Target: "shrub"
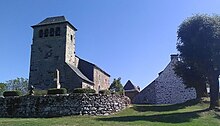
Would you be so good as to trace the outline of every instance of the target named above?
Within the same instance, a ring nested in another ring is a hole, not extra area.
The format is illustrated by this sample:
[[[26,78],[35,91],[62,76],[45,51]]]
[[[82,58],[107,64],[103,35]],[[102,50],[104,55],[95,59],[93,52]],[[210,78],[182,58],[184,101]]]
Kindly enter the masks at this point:
[[[111,94],[110,90],[100,90],[99,93],[102,94],[107,95]]]
[[[67,92],[68,91],[64,88],[57,89],[55,88],[51,88],[53,89],[48,89],[47,94],[49,95],[62,94],[66,94]]]
[[[111,92],[111,94],[124,95],[125,95],[125,94],[124,90],[121,90],[117,92]]]
[[[42,96],[47,94],[47,90],[34,90],[34,95],[41,96]]]
[[[22,92],[21,94],[21,91],[15,90],[13,91],[5,91],[3,94],[4,97],[13,96],[21,96]]]
[[[73,91],[73,93],[95,93],[96,91],[94,89],[86,88],[75,88]]]
[[[121,91],[117,92],[119,95],[125,95],[125,94],[124,90],[119,90]]]

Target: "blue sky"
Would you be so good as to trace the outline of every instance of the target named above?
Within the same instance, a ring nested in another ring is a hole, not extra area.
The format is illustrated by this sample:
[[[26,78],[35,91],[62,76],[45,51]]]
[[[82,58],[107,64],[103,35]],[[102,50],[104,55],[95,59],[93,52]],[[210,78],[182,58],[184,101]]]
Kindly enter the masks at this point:
[[[157,77],[158,73],[163,70],[170,60],[170,54],[177,53],[176,49],[177,31],[178,27],[184,19],[198,13],[215,14],[220,14],[220,1],[216,0],[209,1],[207,0],[184,0],[180,1],[174,0],[93,0],[21,0],[2,0],[0,3],[0,13],[1,17],[0,22],[0,51],[0,82],[1,82],[18,77],[24,77],[28,78],[30,61],[30,49],[32,41],[32,30],[31,26],[38,23],[47,17],[64,15],[78,30],[76,34],[76,53],[80,57],[96,64],[102,68],[111,75],[111,79],[121,77],[124,84],[129,78],[135,85],[139,85],[142,89]]]

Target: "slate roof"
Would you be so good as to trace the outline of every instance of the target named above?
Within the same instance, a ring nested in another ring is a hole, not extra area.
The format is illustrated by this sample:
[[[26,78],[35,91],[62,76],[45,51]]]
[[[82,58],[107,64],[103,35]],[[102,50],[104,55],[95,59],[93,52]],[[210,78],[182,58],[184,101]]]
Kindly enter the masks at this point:
[[[55,23],[66,22],[66,20],[64,16],[58,16],[56,17],[49,17],[40,22],[38,25],[50,24]]]
[[[126,92],[126,90],[131,90],[129,91],[134,90],[139,91],[137,87],[133,85],[131,81],[129,79],[123,88]]]
[[[79,69],[72,65],[67,63],[68,67],[69,65],[70,67],[79,77],[85,81],[90,83],[93,84],[95,84],[84,75],[82,73]]]
[[[68,22],[64,16],[57,16],[55,17],[49,17],[45,19],[36,25],[31,26],[34,27],[47,25],[54,24],[64,23],[68,23],[76,32],[77,30],[72,24]]]
[[[92,63],[81,58],[77,56],[75,56],[79,58],[79,60],[83,61],[89,64],[89,65],[93,65],[91,66],[95,67],[101,71],[105,74],[110,77],[110,75],[99,67],[93,63]]]

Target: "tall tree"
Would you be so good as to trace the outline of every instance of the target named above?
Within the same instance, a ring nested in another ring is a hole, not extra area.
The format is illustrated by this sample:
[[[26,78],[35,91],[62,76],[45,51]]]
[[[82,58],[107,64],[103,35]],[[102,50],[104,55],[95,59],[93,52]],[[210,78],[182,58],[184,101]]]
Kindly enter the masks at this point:
[[[21,77],[19,78],[18,78],[6,81],[6,84],[5,82],[7,89],[8,90],[19,90],[23,93],[21,94],[26,94],[28,91],[28,79]]]
[[[201,100],[202,97],[208,96],[207,91],[207,82],[205,76],[204,76],[198,71],[194,68],[192,67],[188,67],[184,62],[178,61],[177,64],[176,64],[174,69],[176,74],[183,79],[184,84],[188,87],[186,88],[194,87],[196,91],[197,99]]]
[[[203,82],[207,82],[210,86],[210,109],[212,109],[219,105],[219,84],[218,80],[220,72],[220,17],[216,15],[211,16],[207,15],[196,15],[187,19],[180,25],[178,30],[177,32],[178,36],[177,49],[180,53],[180,61],[189,71],[193,71],[199,74],[195,75],[192,76],[200,76],[200,78],[205,79]],[[195,83],[195,85],[199,86],[204,85],[201,83]]]
[[[111,84],[109,89],[114,91],[117,92],[122,92],[123,91],[123,87],[121,83],[121,78],[119,77],[118,79],[114,79],[112,83]]]

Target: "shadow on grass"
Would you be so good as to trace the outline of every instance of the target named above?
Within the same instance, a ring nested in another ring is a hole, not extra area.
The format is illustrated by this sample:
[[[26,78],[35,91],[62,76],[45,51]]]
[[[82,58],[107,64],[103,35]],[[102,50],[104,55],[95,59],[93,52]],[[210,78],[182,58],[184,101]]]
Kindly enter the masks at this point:
[[[220,119],[220,108],[218,109],[216,109],[215,112],[215,118]]]
[[[220,115],[219,114],[215,114],[215,118],[220,119]]]
[[[184,103],[172,105],[153,105],[155,106],[149,105],[150,106],[144,105],[136,105],[133,107],[132,108],[136,111],[140,112],[153,111],[157,112],[168,111],[172,111],[185,108],[185,107],[194,105],[198,103],[200,101],[196,100],[192,100],[188,101]]]
[[[207,111],[207,109],[203,110],[190,112],[180,113],[163,114],[159,114],[146,116],[145,115],[141,116],[127,116],[117,117],[101,118],[100,118],[96,120],[103,121],[111,121],[124,122],[141,121],[159,122],[168,123],[178,123],[189,122],[193,119],[199,118],[200,117],[199,113]]]

